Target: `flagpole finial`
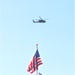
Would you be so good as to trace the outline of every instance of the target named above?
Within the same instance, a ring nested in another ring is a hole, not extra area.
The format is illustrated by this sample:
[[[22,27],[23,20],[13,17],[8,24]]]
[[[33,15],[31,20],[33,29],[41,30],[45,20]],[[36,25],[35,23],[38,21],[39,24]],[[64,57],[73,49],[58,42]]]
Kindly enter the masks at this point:
[[[38,46],[38,44],[35,45]]]
[[[38,48],[38,44],[36,44],[36,51]]]

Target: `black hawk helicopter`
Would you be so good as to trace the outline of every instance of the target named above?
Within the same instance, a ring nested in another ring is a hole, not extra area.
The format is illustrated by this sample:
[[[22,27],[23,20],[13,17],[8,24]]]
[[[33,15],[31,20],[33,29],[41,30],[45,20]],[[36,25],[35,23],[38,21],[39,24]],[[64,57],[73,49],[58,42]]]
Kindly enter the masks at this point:
[[[47,21],[43,19],[39,16],[40,19],[33,20],[34,23],[45,23]]]

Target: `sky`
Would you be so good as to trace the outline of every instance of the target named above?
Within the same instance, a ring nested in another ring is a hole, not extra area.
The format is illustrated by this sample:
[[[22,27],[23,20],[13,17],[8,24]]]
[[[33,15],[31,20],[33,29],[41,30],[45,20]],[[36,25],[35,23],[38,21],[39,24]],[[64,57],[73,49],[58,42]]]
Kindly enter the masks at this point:
[[[40,55],[41,58],[43,62],[43,64],[39,66],[39,70],[38,71],[44,75],[74,75],[74,1],[72,0],[0,0],[0,75],[30,75],[30,74],[31,73],[27,72],[27,68],[32,58],[35,53],[36,49],[36,45],[38,42],[38,48]],[[47,22],[45,23],[33,23],[33,21],[31,20],[39,19],[39,15],[42,19],[49,19],[45,21]],[[32,75],[35,75],[36,73],[35,71]]]

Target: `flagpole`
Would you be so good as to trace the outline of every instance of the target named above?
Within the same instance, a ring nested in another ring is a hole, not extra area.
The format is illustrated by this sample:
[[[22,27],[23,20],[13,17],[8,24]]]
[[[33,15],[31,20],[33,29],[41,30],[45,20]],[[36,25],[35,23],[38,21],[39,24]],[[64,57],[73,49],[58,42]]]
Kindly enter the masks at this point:
[[[36,75],[38,75],[38,68],[36,71]]]
[[[38,48],[38,44],[36,44],[36,51]]]
[[[38,49],[38,44],[36,44],[36,52]],[[36,75],[38,75],[38,68],[37,66]]]

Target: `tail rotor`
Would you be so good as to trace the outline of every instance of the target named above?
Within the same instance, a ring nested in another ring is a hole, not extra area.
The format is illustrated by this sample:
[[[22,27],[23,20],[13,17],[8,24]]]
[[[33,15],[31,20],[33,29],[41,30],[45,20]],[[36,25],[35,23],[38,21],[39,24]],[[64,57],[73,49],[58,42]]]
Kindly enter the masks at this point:
[[[34,19],[33,22],[35,23]]]

